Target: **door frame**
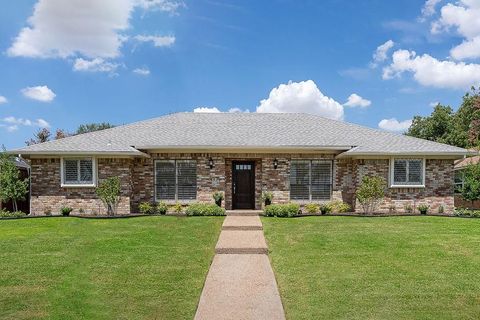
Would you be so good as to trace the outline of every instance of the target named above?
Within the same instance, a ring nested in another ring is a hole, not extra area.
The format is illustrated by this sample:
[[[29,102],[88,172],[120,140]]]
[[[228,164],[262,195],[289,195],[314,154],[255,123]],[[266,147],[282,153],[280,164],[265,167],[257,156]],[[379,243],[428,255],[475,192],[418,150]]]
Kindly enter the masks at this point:
[[[251,165],[252,170],[251,168],[250,172],[252,181],[251,192],[251,202],[250,204],[251,208],[249,209],[244,209],[247,210],[254,210],[255,208],[255,186],[256,182],[255,175],[255,161],[247,160],[233,160],[232,163],[232,191],[231,189],[232,195],[232,209],[234,210],[238,209],[236,206],[236,198],[234,190],[235,189],[236,179],[236,165],[241,164]]]

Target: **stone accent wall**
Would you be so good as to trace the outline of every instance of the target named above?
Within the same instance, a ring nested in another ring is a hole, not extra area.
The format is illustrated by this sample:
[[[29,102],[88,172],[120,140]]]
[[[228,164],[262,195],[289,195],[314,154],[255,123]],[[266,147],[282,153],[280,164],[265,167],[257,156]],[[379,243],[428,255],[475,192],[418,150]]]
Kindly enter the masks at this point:
[[[49,159],[31,159],[31,211],[33,215],[42,215],[49,211],[53,214],[59,214],[61,207],[68,206],[74,209],[73,213],[79,214],[82,209],[84,214],[106,214],[106,210],[103,204],[97,197],[95,193],[95,188],[91,187],[61,187],[61,175],[60,158],[53,158]],[[121,185],[121,197],[118,209],[118,214],[128,214],[130,211],[130,196],[132,193],[131,172],[132,164],[132,159],[97,159],[98,184],[107,178],[114,176],[120,177]]]
[[[197,201],[214,203],[212,195],[215,191],[223,191],[225,195],[224,207],[228,209],[232,208],[232,161],[237,160],[255,161],[255,209],[262,209],[261,191],[270,191],[274,193],[274,203],[286,203],[290,201],[289,180],[291,161],[295,159],[334,159],[334,154],[296,154],[198,153],[152,153],[150,158],[124,159],[97,159],[97,165],[99,182],[111,176],[119,176],[122,184],[122,192],[119,213],[124,214],[138,212],[138,205],[142,202],[155,202],[154,161],[158,159],[191,159],[197,161]],[[81,208],[87,214],[105,214],[106,210],[100,200],[96,197],[94,188],[79,187],[75,188],[61,188],[60,183],[60,158],[32,159],[32,213],[39,215],[48,210],[57,214],[62,206],[71,206],[77,214]],[[426,188],[388,188],[385,200],[380,207],[380,211],[388,211],[393,206],[397,212],[403,212],[406,203],[416,208],[421,202],[431,205],[431,212],[438,212],[438,207],[442,204],[446,213],[453,212],[453,160],[428,160],[426,162]],[[389,171],[389,161],[385,159],[363,160],[339,159],[334,161],[332,193],[332,199],[346,201],[357,211],[362,210],[355,199],[356,189],[365,175],[380,175],[388,181]],[[210,169],[209,158],[213,158],[214,166]],[[278,168],[274,169],[273,160],[277,158]],[[186,204],[192,201],[182,201]]]

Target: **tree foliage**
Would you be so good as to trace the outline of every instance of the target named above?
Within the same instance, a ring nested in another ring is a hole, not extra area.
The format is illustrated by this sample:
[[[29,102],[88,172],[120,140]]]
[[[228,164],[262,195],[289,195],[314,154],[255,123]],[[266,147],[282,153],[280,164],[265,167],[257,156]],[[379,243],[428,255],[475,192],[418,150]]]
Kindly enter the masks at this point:
[[[34,135],[34,137],[29,140],[25,142],[28,146],[40,143],[46,142],[50,140],[51,134],[50,130],[47,128],[41,128],[43,129],[39,129]]]
[[[385,180],[381,177],[375,176],[371,177],[367,176],[364,176],[361,184],[357,191],[356,196],[358,200],[362,207],[365,214],[374,213],[380,203],[384,197],[386,185]]]
[[[464,180],[462,191],[461,189],[462,196],[465,200],[470,201],[480,200],[480,163],[475,164],[471,164],[465,169],[463,174]]]
[[[103,123],[94,123],[84,124],[80,125],[75,133],[76,134],[80,134],[97,131],[107,129],[112,128],[115,126],[111,124],[106,122],[101,122]]]
[[[410,127],[406,133],[406,135],[429,140],[453,145],[464,148],[478,147],[480,143],[480,91],[472,87],[471,92],[465,94],[461,105],[455,113],[451,107],[438,104],[434,109],[430,116],[423,117],[421,116],[415,116]]]
[[[0,199],[3,203],[11,200],[13,203],[13,208],[15,212],[18,210],[17,201],[25,200],[25,197],[28,192],[28,179],[20,179],[20,171],[15,165],[13,157],[9,155],[4,151],[0,155]]]
[[[101,199],[107,209],[107,215],[115,215],[117,210],[118,204],[120,200],[120,194],[121,188],[120,181],[119,177],[111,177],[102,182],[98,188],[97,186],[96,192],[97,196]]]

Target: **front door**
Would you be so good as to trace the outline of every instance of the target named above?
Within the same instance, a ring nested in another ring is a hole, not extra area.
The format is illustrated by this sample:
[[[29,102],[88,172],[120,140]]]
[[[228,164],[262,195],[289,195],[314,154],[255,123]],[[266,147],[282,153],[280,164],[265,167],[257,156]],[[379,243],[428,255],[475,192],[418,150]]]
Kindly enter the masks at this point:
[[[233,161],[232,164],[232,183],[233,181],[232,190],[233,198],[232,205],[233,209],[255,209],[255,175],[254,162],[238,161]]]

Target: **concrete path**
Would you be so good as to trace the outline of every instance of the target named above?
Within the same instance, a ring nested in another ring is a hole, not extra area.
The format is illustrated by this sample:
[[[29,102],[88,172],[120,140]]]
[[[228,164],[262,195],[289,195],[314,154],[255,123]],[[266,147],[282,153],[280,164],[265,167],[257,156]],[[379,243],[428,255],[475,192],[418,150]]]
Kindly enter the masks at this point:
[[[236,214],[226,216],[216,248],[216,252],[205,283],[196,313],[195,319],[245,319],[285,319],[283,308],[272,268],[268,256],[268,250],[264,236],[261,222],[258,215],[242,215]]]

